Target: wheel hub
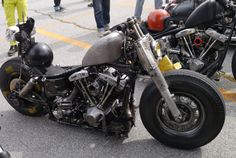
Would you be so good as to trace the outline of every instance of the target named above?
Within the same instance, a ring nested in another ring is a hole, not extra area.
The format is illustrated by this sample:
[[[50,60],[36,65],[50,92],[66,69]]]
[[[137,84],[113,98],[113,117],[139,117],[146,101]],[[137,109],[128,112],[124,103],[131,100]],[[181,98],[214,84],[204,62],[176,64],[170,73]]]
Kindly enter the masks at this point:
[[[181,120],[177,122],[173,117],[167,105],[164,101],[160,101],[162,102],[158,104],[157,109],[157,117],[161,123],[164,128],[169,131],[173,133],[173,132],[177,132],[181,133],[184,132],[188,132],[196,129],[202,121],[203,115],[204,112],[200,112],[202,111],[200,105],[198,105],[196,101],[191,98],[187,96],[180,96],[176,95],[173,99],[175,102],[182,116],[182,118]]]

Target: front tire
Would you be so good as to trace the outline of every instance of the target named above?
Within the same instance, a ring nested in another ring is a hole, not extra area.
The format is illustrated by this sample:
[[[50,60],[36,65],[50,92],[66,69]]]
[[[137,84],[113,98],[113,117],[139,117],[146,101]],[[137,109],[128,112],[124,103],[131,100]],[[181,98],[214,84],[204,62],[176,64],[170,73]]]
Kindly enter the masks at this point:
[[[181,122],[176,122],[173,118],[168,109],[160,93],[153,82],[147,85],[145,89],[141,98],[140,105],[140,113],[142,121],[145,127],[149,132],[152,136],[162,143],[171,147],[183,149],[191,149],[199,147],[204,145],[210,142],[218,135],[222,128],[224,123],[225,117],[225,113],[224,102],[220,94],[218,93],[217,88],[214,83],[204,76],[192,71],[184,70],[180,70],[176,71],[172,71],[165,74],[165,78],[169,86],[169,89],[172,94],[174,94],[174,99],[181,113],[184,118]]]
[[[1,91],[3,95],[8,102],[15,110],[24,115],[31,116],[41,116],[45,114],[46,114],[45,109],[43,105],[35,104],[37,103],[30,102],[22,98],[16,97],[13,98],[13,91],[10,89],[12,89],[10,85],[15,81],[13,80],[18,80],[20,75],[21,59],[19,58],[14,58],[9,60],[3,64],[0,70],[0,85]],[[26,67],[24,67],[22,68],[21,77],[21,82],[27,83],[30,78],[30,76]]]

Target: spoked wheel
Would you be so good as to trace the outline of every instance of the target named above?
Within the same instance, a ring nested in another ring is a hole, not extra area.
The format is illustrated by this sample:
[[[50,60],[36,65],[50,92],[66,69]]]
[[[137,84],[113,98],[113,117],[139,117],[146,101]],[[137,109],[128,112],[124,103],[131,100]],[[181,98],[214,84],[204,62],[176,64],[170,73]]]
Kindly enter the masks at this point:
[[[46,114],[46,111],[43,105],[38,102],[41,98],[38,92],[40,92],[40,88],[39,87],[37,91],[36,88],[32,91],[24,98],[19,97],[18,93],[24,86],[28,81],[30,79],[28,71],[23,67],[22,70],[20,70],[21,62],[22,61],[18,58],[14,58],[10,60],[3,64],[0,70],[0,87],[4,97],[5,97],[8,102],[14,109],[22,114],[30,116],[40,116]],[[21,77],[20,75],[20,71],[21,71]]]
[[[154,84],[155,83],[150,83],[145,89],[141,98],[140,107],[140,113],[142,121],[145,127],[149,132],[152,136],[162,143],[172,147],[184,149],[191,149],[199,147],[204,145],[208,143],[212,140],[218,135],[222,128],[224,123],[225,117],[224,101],[221,96],[218,92],[216,88],[214,83],[204,76],[194,72],[186,70],[177,70],[179,71],[168,72],[165,76],[170,90],[173,95],[173,99],[177,105],[178,108],[181,113],[182,117],[181,121],[175,121],[170,112],[164,100]]]

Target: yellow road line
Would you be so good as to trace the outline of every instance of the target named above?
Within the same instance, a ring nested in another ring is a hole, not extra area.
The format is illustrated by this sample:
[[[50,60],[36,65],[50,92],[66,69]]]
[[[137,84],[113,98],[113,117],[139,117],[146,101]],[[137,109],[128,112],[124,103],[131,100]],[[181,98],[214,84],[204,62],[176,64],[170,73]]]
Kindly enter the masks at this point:
[[[3,41],[4,41],[4,39],[0,37],[0,42]]]
[[[83,41],[79,41],[72,38],[66,37],[62,35],[48,31],[42,28],[38,28],[37,31],[39,33],[43,35],[51,38],[56,39],[60,41],[64,41],[63,42],[71,44],[75,46],[78,46],[85,49],[89,49],[91,46],[92,45],[88,43]]]
[[[232,101],[232,102],[236,102],[236,92],[234,91],[227,90],[223,88],[221,88],[219,89],[225,100]]]
[[[221,74],[221,76],[222,77],[232,82],[236,82],[236,80],[235,80],[233,75],[229,73],[225,73]]]

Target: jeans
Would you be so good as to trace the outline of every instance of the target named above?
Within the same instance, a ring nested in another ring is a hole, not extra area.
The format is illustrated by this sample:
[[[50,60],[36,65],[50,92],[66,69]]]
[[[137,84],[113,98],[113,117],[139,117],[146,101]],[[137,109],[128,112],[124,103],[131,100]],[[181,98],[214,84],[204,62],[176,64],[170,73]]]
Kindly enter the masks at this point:
[[[94,14],[98,30],[103,30],[107,24],[108,25],[110,22],[110,0],[93,0],[93,2]]]
[[[60,6],[61,0],[54,0],[54,7],[56,7]]]
[[[141,16],[143,8],[144,0],[136,0],[135,14],[134,15],[137,19],[141,19]],[[154,0],[155,2],[155,9],[160,9],[162,6],[162,2],[163,4],[162,0]]]

